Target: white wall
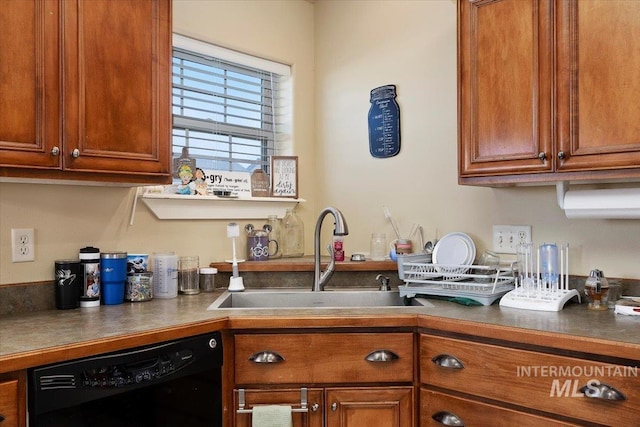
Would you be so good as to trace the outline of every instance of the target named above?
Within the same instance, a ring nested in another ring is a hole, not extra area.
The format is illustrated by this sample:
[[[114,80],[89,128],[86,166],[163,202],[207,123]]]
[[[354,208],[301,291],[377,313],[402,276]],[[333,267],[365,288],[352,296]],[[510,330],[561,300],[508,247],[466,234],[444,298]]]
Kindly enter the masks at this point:
[[[390,237],[394,232],[385,220],[381,206],[386,204],[406,234],[414,221],[422,224],[429,238],[454,231],[469,232],[480,250],[491,245],[492,224],[531,224],[535,243],[568,242],[571,246],[570,273],[586,276],[591,268],[601,268],[608,277],[640,278],[637,260],[640,253],[640,220],[568,220],[556,204],[555,186],[495,189],[457,186],[456,43],[456,4],[454,0],[400,1],[319,1],[315,3],[316,35],[316,86],[317,156],[319,160],[318,192],[320,205],[335,205],[345,213],[351,234],[345,239],[347,254],[358,250],[367,251],[370,232],[383,231]],[[367,121],[370,89],[387,84],[396,84],[401,114],[401,151],[395,158],[376,159],[369,155]]]
[[[372,0],[266,1],[174,0],[174,31],[294,66],[294,130],[295,150],[300,159],[300,190],[307,203],[300,205],[306,232],[306,253],[312,254],[311,238],[317,212],[325,205],[334,205],[345,213],[351,233],[345,240],[347,254],[368,249],[371,231],[393,232],[383,217],[381,206],[387,204],[405,232],[417,221],[424,226],[428,238],[453,231],[468,231],[481,250],[490,243],[491,224],[532,224],[535,241],[569,242],[572,247],[571,274],[586,275],[591,268],[600,267],[608,277],[640,278],[637,261],[640,250],[640,221],[567,220],[556,205],[553,187],[537,187],[496,189],[457,186],[455,1],[451,0],[397,1]],[[75,257],[79,248],[90,244],[105,250],[144,252],[174,250],[180,254],[199,254],[202,263],[224,260],[231,254],[224,221],[158,221],[142,203],[136,207],[134,226],[128,226],[133,193],[123,188],[0,183],[0,284],[53,280],[53,260]],[[396,84],[401,111],[402,147],[398,156],[390,159],[373,159],[368,152],[367,121],[370,89],[386,84]],[[10,261],[10,228],[36,228],[36,262],[15,264]]]

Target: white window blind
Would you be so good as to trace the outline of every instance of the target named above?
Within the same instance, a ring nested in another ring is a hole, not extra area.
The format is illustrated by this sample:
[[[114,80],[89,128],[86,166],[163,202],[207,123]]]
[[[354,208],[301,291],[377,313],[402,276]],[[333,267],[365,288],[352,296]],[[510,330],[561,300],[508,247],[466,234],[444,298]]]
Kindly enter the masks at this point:
[[[174,34],[173,67],[173,157],[180,157],[185,146],[188,150],[189,157],[196,159],[196,166],[205,169],[251,172],[256,169],[262,169],[269,173],[270,156],[274,154],[279,143],[288,138],[290,123],[290,67]]]

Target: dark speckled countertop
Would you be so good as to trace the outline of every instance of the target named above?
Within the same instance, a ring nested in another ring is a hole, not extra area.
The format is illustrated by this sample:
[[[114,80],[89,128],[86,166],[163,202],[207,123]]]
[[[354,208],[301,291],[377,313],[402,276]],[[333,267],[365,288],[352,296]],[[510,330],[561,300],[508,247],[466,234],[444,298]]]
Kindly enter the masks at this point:
[[[233,328],[297,328],[396,327],[400,326],[445,329],[455,332],[474,334],[475,329],[488,338],[493,333],[519,341],[518,333],[524,338],[523,342],[546,344],[545,340],[550,337],[563,349],[566,340],[566,350],[581,351],[580,344],[585,343],[590,349],[611,346],[624,349],[625,355],[640,359],[640,317],[617,315],[610,310],[603,312],[589,312],[585,305],[569,304],[560,312],[543,312],[488,306],[467,306],[440,300],[430,300],[432,307],[359,308],[347,309],[227,309],[212,311],[205,310],[223,291],[189,296],[179,296],[173,299],[155,299],[151,301],[73,310],[50,310],[0,317],[0,372],[24,368],[99,352],[111,351],[144,343],[162,341],[164,336],[187,336],[214,330]],[[616,356],[619,350],[612,350],[609,355]]]

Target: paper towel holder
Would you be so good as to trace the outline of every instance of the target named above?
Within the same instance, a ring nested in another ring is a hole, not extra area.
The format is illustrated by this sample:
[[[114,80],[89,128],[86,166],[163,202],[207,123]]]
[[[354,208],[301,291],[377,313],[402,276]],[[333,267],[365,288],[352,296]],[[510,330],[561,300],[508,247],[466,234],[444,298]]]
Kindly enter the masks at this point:
[[[560,208],[563,209],[567,218],[588,218],[611,219],[640,219],[640,188],[610,188],[604,189],[569,191],[569,181],[560,181],[556,183],[557,198],[557,202]]]

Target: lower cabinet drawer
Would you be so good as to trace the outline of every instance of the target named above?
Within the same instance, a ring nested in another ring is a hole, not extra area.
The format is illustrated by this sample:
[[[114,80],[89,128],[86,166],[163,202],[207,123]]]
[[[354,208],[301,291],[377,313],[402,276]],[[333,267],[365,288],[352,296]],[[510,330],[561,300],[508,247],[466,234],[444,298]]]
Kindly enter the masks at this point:
[[[236,334],[235,339],[235,382],[239,385],[264,384],[317,384],[350,383],[413,382],[413,334],[402,333],[316,333],[294,334]]]
[[[549,413],[606,425],[610,424],[615,413],[616,425],[638,425],[640,410],[640,379],[638,366],[628,366],[609,364],[584,359],[562,356],[422,334],[420,338],[420,379],[421,383],[522,406]]]
[[[457,397],[421,388],[420,393],[420,427],[451,425],[504,427],[538,427],[577,426],[577,424],[564,423],[548,418],[480,402],[461,397]]]

